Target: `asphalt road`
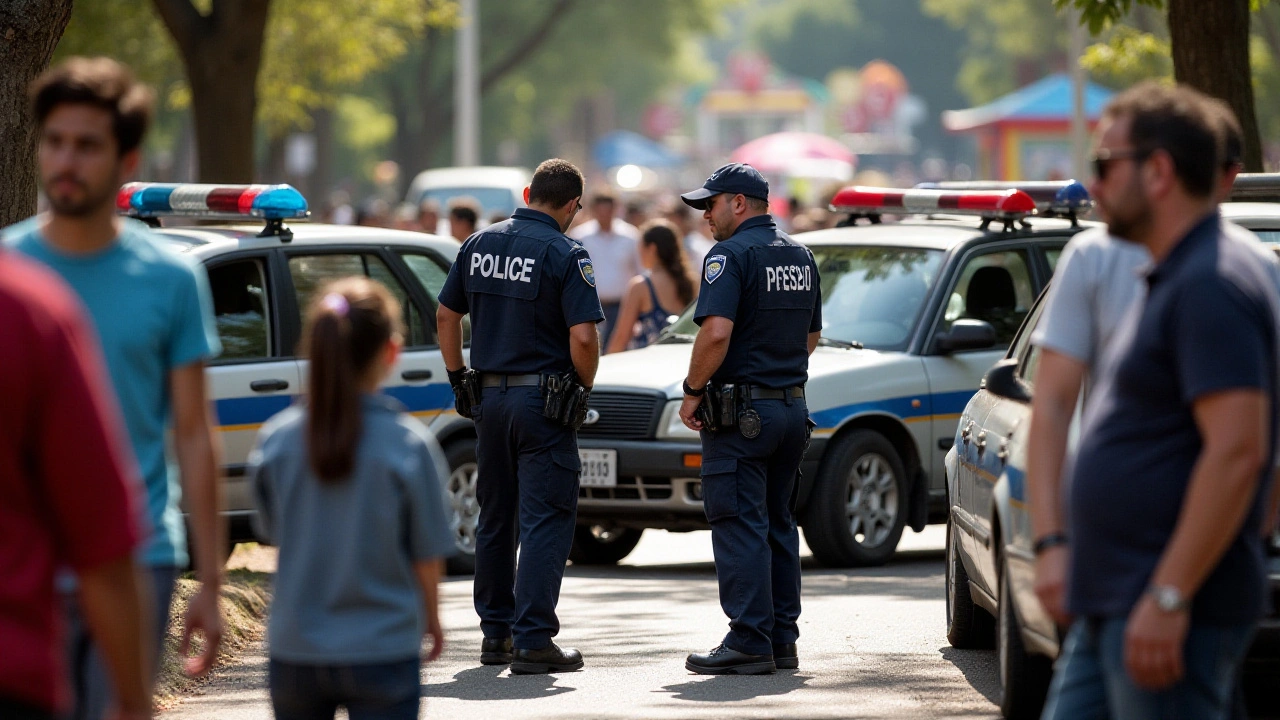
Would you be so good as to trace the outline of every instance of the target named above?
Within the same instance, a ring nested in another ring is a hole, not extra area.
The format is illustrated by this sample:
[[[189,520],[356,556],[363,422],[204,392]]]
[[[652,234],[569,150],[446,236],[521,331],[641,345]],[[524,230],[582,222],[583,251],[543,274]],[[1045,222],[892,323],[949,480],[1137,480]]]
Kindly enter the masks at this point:
[[[806,560],[799,670],[758,677],[713,677],[693,675],[682,667],[685,654],[714,647],[727,628],[718,605],[709,533],[673,534],[651,531],[621,567],[568,569],[560,600],[561,645],[581,648],[587,664],[581,672],[542,676],[511,676],[507,669],[478,664],[479,632],[468,579],[453,579],[443,584],[442,609],[449,644],[441,660],[424,668],[422,688],[426,716],[458,718],[995,718],[998,684],[992,651],[955,651],[944,639],[943,528],[933,526],[918,536],[908,531],[896,560],[883,568],[843,571],[821,569]],[[165,714],[164,718],[242,720],[271,718],[265,684],[265,657],[260,646],[206,687],[203,693]]]

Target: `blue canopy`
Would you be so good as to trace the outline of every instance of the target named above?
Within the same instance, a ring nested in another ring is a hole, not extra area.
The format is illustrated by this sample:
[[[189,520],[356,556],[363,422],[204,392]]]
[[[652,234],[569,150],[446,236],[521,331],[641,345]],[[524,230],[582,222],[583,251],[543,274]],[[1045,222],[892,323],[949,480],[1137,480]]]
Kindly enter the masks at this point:
[[[1069,120],[1073,112],[1073,96],[1070,75],[1058,72],[983,106],[962,110],[942,112],[942,123],[947,130],[955,132],[970,130],[1002,121]],[[1113,94],[1111,90],[1090,82],[1086,82],[1084,95],[1085,115],[1091,121],[1096,120]]]
[[[683,164],[683,158],[667,149],[660,144],[640,134],[623,129],[606,134],[593,145],[592,158],[597,167],[604,169],[631,164],[652,168],[674,167]]]

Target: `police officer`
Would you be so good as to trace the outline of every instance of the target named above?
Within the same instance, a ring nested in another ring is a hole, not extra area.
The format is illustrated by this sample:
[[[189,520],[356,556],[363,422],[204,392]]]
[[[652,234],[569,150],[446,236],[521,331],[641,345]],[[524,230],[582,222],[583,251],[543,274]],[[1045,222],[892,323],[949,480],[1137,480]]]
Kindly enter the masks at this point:
[[[800,600],[799,538],[793,513],[798,471],[808,437],[808,415],[804,392],[809,358],[820,338],[821,306],[817,269],[811,252],[780,231],[768,211],[768,183],[752,166],[734,163],[718,168],[700,189],[681,195],[686,204],[703,211],[717,243],[707,256],[694,320],[700,324],[686,380],[680,416],[686,426],[701,433],[703,456],[701,473],[704,508],[711,527],[721,606],[730,620],[730,630],[720,645],[706,654],[690,654],[685,668],[700,674],[761,674],[799,667],[796,646]]]
[[[580,462],[575,427],[546,416],[548,396],[572,370],[581,386],[582,411],[599,362],[599,342],[596,325],[603,317],[590,258],[582,245],[562,234],[581,207],[583,176],[574,165],[556,158],[540,164],[523,194],[527,205],[508,219],[471,236],[463,245],[440,293],[437,317],[441,348],[461,413],[474,419],[477,430],[479,524],[477,538],[474,601],[483,633],[482,664],[511,664],[512,672],[522,674],[577,670],[584,665],[578,650],[559,648],[552,640],[560,628],[555,609],[575,527]],[[475,373],[465,370],[462,352],[462,318],[469,313],[472,319],[471,360]],[[517,544],[522,550],[518,569],[516,565]]]

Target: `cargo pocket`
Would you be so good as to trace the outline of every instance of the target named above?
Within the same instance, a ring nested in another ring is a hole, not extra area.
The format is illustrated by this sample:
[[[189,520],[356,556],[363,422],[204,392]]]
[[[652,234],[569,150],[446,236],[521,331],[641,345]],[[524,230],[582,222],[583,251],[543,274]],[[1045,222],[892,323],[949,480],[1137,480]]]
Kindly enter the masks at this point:
[[[737,458],[721,458],[719,459],[704,460],[701,471],[703,505],[708,521],[713,522],[738,515],[738,497]]]
[[[581,463],[578,453],[566,451],[552,451],[553,470],[548,483],[547,502],[558,509],[567,510],[572,510],[576,508],[579,492],[579,482]]]

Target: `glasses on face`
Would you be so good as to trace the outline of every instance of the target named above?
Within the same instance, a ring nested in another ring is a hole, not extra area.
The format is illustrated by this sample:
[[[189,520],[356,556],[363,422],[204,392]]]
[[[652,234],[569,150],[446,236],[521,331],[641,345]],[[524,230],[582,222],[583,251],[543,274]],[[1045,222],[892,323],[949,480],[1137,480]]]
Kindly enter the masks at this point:
[[[1093,167],[1095,177],[1100,181],[1105,181],[1110,165],[1114,162],[1128,160],[1142,161],[1151,155],[1151,150],[1125,149],[1104,149],[1097,150],[1089,159]]]

